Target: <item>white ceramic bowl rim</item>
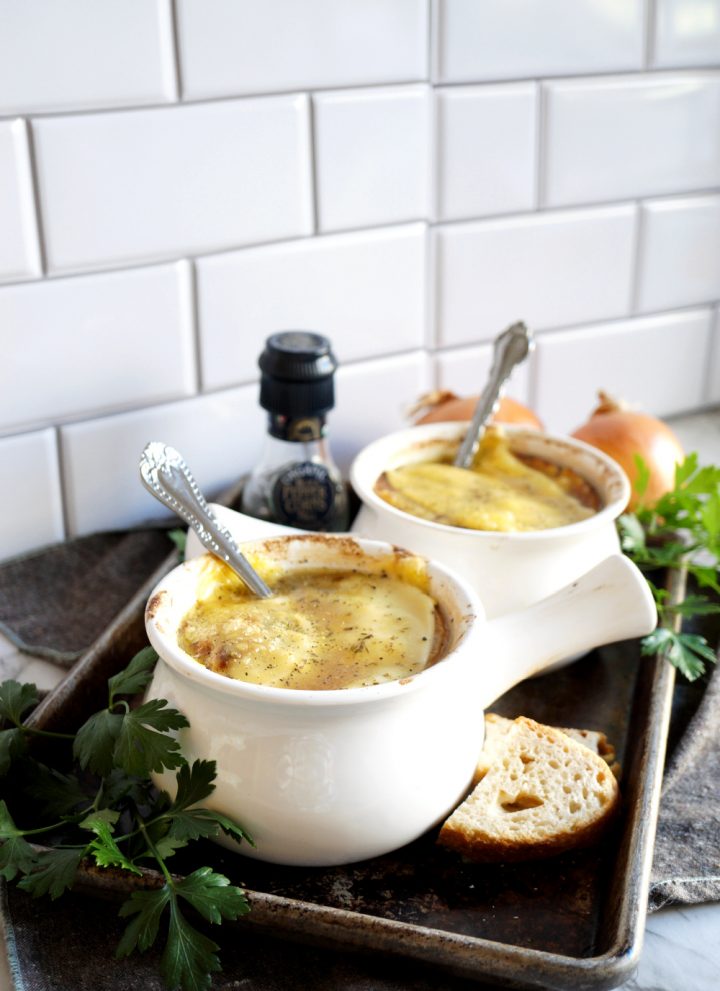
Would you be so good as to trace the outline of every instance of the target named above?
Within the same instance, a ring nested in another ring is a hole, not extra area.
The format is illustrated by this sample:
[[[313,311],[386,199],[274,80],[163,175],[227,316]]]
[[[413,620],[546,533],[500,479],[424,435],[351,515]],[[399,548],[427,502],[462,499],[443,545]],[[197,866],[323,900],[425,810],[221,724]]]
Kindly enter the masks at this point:
[[[444,676],[460,662],[459,652],[465,657],[468,643],[477,627],[485,621],[485,613],[477,594],[457,575],[437,562],[427,560],[431,581],[447,588],[456,599],[463,626],[457,634],[454,646],[441,658],[429,667],[406,678],[363,687],[326,690],[293,689],[260,685],[228,677],[207,668],[180,648],[175,637],[177,622],[172,623],[172,633],[164,632],[158,622],[165,608],[172,610],[172,589],[175,584],[195,579],[194,572],[202,566],[204,555],[178,565],[161,580],[151,594],[146,611],[146,627],[151,643],[160,657],[180,674],[204,688],[228,697],[236,697],[270,704],[323,707],[354,705],[388,700],[429,686],[431,681]],[[392,553],[402,549],[386,542],[352,537],[364,549]],[[151,604],[164,592],[170,596],[169,605],[162,601],[153,608]],[[267,541],[253,541],[251,544],[281,542],[286,538],[275,537]],[[314,535],[307,534],[308,542],[318,538]],[[334,536],[327,534],[322,537],[332,540]],[[287,538],[297,542],[298,537]],[[348,540],[346,536],[336,539]]]
[[[430,521],[405,512],[382,499],[373,489],[379,474],[369,482],[367,464],[378,452],[387,447],[389,454],[406,446],[409,451],[421,439],[451,440],[464,435],[470,422],[461,421],[444,422],[420,425],[382,437],[368,445],[357,455],[350,469],[350,476],[353,487],[363,502],[404,521],[412,521],[441,533],[471,535],[476,539],[499,541],[537,541],[557,539],[558,535],[570,537],[587,532],[615,519],[624,511],[631,494],[630,482],[620,465],[603,452],[580,440],[524,428],[503,425],[503,429],[510,435],[532,440],[545,439],[557,448],[574,449],[583,453],[608,475],[607,487],[616,487],[618,491],[615,497],[608,500],[600,510],[584,520],[562,526],[532,531],[497,531],[481,530]]]

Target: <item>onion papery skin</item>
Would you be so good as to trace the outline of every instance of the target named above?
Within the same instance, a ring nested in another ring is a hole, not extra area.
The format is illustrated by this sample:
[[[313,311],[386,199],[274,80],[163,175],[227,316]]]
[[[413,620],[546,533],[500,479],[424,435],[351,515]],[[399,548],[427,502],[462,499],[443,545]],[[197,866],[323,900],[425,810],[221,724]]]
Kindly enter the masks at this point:
[[[445,394],[448,398],[443,398],[429,409],[418,419],[414,421],[417,425],[436,422],[465,421],[471,420],[478,401],[478,396],[464,397],[459,397],[452,394]],[[500,401],[498,409],[491,421],[497,423],[513,424],[539,430],[543,430],[543,425],[537,416],[529,409],[517,401],[504,396]]]
[[[648,414],[634,411],[619,409],[615,411],[596,412],[587,423],[573,432],[572,436],[599,449],[617,462],[627,474],[632,487],[632,494],[627,508],[632,512],[641,504],[651,508],[660,497],[674,488],[676,465],[684,460],[685,454],[678,438],[667,424]],[[648,485],[641,498],[634,489],[639,472],[634,459],[636,454],[641,457],[650,473]]]

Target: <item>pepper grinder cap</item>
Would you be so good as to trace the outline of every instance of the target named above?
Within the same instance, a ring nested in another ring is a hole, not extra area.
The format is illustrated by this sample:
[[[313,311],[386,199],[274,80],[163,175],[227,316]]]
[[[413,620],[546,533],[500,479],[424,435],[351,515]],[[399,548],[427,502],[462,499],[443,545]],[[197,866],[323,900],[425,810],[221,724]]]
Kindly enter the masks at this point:
[[[328,339],[318,334],[307,331],[294,330],[276,333],[268,337],[258,362],[261,372],[260,405],[269,412],[288,417],[323,415],[334,406],[334,373],[338,365]]]

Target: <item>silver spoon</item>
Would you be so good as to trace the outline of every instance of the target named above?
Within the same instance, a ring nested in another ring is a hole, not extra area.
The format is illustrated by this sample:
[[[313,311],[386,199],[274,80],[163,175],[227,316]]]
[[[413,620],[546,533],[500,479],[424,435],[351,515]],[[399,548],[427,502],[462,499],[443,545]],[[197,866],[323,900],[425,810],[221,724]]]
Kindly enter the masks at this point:
[[[178,452],[174,448],[156,441],[147,444],[143,451],[139,464],[141,480],[150,493],[170,508],[195,530],[204,546],[229,566],[257,596],[264,598],[270,597],[272,593],[241,552],[229,531],[221,525],[210,509],[188,467]]]
[[[509,327],[496,338],[494,345],[493,361],[487,385],[483,391],[476,406],[470,426],[459,448],[453,464],[458,467],[467,468],[471,466],[488,421],[498,407],[501,395],[506,382],[515,366],[523,361],[534,348],[534,342],[531,334],[523,322],[517,322]]]

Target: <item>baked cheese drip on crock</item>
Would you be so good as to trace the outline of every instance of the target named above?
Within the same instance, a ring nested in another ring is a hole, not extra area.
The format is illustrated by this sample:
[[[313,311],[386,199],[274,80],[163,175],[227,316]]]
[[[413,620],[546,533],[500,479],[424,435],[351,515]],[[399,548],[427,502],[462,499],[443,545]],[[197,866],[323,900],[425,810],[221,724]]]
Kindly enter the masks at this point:
[[[273,579],[271,599],[255,599],[236,582],[219,583],[183,617],[178,633],[179,646],[207,668],[234,679],[273,687],[319,690],[343,689],[374,685],[411,676],[432,663],[440,653],[444,627],[434,599],[419,587],[388,574],[369,574],[352,571],[298,571]]]
[[[421,462],[408,464],[385,472],[376,483],[375,490],[386,502],[412,515],[435,522],[471,529],[501,532],[517,532],[547,529],[566,525],[591,517],[599,507],[597,496],[588,484],[574,472],[535,458],[524,458],[513,453],[507,439],[500,431],[490,428],[484,435],[470,470],[441,462]]]

